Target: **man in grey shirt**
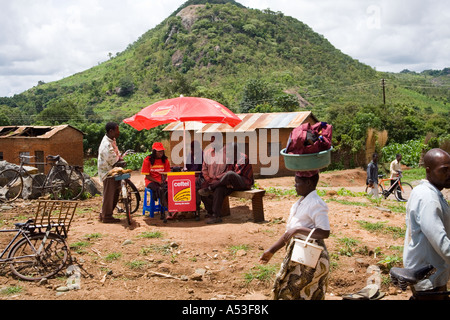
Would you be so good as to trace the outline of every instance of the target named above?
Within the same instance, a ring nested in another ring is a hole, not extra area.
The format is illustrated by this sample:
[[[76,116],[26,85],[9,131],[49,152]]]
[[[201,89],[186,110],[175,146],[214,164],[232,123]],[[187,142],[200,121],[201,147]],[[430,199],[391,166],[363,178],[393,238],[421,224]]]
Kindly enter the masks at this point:
[[[378,198],[378,155],[379,154],[375,153],[372,156],[372,161],[368,164],[367,171],[367,177],[366,184],[371,188],[369,192],[369,194],[373,195],[376,198]]]
[[[447,291],[447,283],[450,278],[450,211],[449,206],[441,191],[445,188],[450,188],[450,155],[442,149],[432,149],[425,154],[424,161],[426,172],[426,179],[418,186],[414,188],[407,205],[406,223],[407,227],[404,246],[403,260],[405,268],[416,268],[431,264],[436,268],[436,272],[427,279],[420,281],[413,289],[413,298],[420,299],[420,292],[431,291]],[[446,298],[442,296],[427,296],[437,298]]]

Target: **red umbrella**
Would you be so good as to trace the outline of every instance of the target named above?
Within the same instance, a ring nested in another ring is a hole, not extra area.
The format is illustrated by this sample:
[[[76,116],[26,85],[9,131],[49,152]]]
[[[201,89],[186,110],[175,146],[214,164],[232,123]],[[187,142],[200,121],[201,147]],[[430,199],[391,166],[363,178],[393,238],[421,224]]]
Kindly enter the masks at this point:
[[[204,123],[226,123],[233,127],[239,124],[242,120],[227,108],[216,101],[204,98],[192,97],[182,97],[159,101],[143,109],[133,116],[122,121],[139,131],[156,127],[160,125],[175,122],[183,122],[184,136],[185,132],[184,123],[188,121],[196,121]],[[186,152],[184,152],[184,162],[186,166]],[[183,142],[186,142],[185,137]]]
[[[137,130],[150,129],[160,125],[175,122],[198,121],[204,123],[226,123],[233,127],[239,124],[242,120],[227,108],[216,101],[204,98],[192,97],[181,97],[177,98],[164,100],[155,103],[145,108],[130,118],[124,120],[124,122],[130,125]]]

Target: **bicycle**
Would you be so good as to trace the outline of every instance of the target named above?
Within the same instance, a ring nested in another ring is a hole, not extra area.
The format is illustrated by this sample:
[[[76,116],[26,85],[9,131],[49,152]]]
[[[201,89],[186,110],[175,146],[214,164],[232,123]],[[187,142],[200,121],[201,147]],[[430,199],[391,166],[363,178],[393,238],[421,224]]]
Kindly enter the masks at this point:
[[[15,223],[15,229],[0,230],[1,233],[16,233],[9,243],[0,255],[0,263],[9,263],[11,271],[21,279],[31,281],[38,281],[44,278],[49,278],[57,274],[66,264],[70,256],[69,247],[66,241],[70,224],[72,220],[78,203],[66,201],[40,201],[37,209],[35,219],[30,219],[24,223]],[[7,252],[8,254],[7,258],[3,258]],[[57,214],[56,221],[53,220]]]
[[[21,196],[24,188],[24,177],[31,178],[33,188],[40,189],[43,194],[51,193],[55,199],[74,200],[78,199],[84,191],[84,178],[81,171],[82,167],[69,165],[59,156],[46,156],[47,162],[28,162],[33,156],[19,156],[20,164],[17,169],[7,169],[0,172],[0,201],[8,203],[14,201]],[[48,175],[40,174],[33,174],[24,168],[25,165],[50,165],[51,169]]]
[[[119,213],[125,213],[127,219],[128,225],[132,225],[132,220],[131,215],[136,212],[139,208],[141,197],[140,199],[140,194],[137,188],[130,179],[131,175],[129,173],[114,176],[114,179],[121,182],[120,188],[119,199],[117,205],[117,209]],[[133,150],[127,150],[123,156],[133,153]],[[118,165],[121,167],[126,167],[126,163],[124,161]]]
[[[389,273],[391,280],[393,284],[401,289],[401,290],[406,291],[407,287],[410,286],[414,296],[410,296],[410,300],[414,300],[418,298],[437,296],[450,297],[450,291],[445,291],[425,292],[415,291],[413,286],[422,280],[427,278],[435,272],[435,268],[431,265],[427,265],[422,267],[416,268],[404,268],[392,267]]]
[[[400,170],[398,177],[394,178],[390,178],[382,179],[386,176],[383,174],[378,176],[380,180],[379,179],[378,188],[379,192],[386,200],[393,192],[397,201],[403,202],[407,202],[413,189],[410,183],[400,181],[403,175]],[[365,191],[366,193],[370,193],[371,186],[367,185]],[[386,185],[388,181],[391,185]]]

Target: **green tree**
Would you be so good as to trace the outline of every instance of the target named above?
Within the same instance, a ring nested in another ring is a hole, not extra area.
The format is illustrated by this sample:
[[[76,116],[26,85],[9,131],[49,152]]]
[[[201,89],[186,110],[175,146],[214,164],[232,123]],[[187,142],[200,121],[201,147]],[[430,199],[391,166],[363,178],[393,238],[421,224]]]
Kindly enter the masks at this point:
[[[0,126],[10,126],[11,124],[10,120],[9,119],[9,118],[4,111],[0,111]]]
[[[131,95],[134,91],[135,89],[135,85],[132,77],[128,75],[123,77],[119,80],[119,86],[120,90],[118,94],[123,97]]]
[[[240,108],[243,113],[249,113],[254,108],[260,104],[264,104],[268,102],[270,103],[273,97],[273,92],[270,88],[269,84],[265,81],[260,79],[249,79],[246,83],[243,89],[243,97],[240,103]]]
[[[64,100],[51,102],[42,112],[37,115],[36,120],[36,124],[51,125],[58,125],[72,121],[82,121],[82,117],[75,103],[68,99],[62,99]]]

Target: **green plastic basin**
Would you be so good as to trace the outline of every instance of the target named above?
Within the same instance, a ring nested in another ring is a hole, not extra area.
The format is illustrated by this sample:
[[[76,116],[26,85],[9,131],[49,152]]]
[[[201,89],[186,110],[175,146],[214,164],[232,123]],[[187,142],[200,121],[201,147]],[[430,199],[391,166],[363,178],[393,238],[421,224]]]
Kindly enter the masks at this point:
[[[317,153],[309,154],[287,154],[285,149],[281,150],[280,155],[284,156],[285,166],[288,170],[295,171],[309,171],[322,169],[326,167],[331,164],[331,152],[333,148],[332,147],[328,150]]]

